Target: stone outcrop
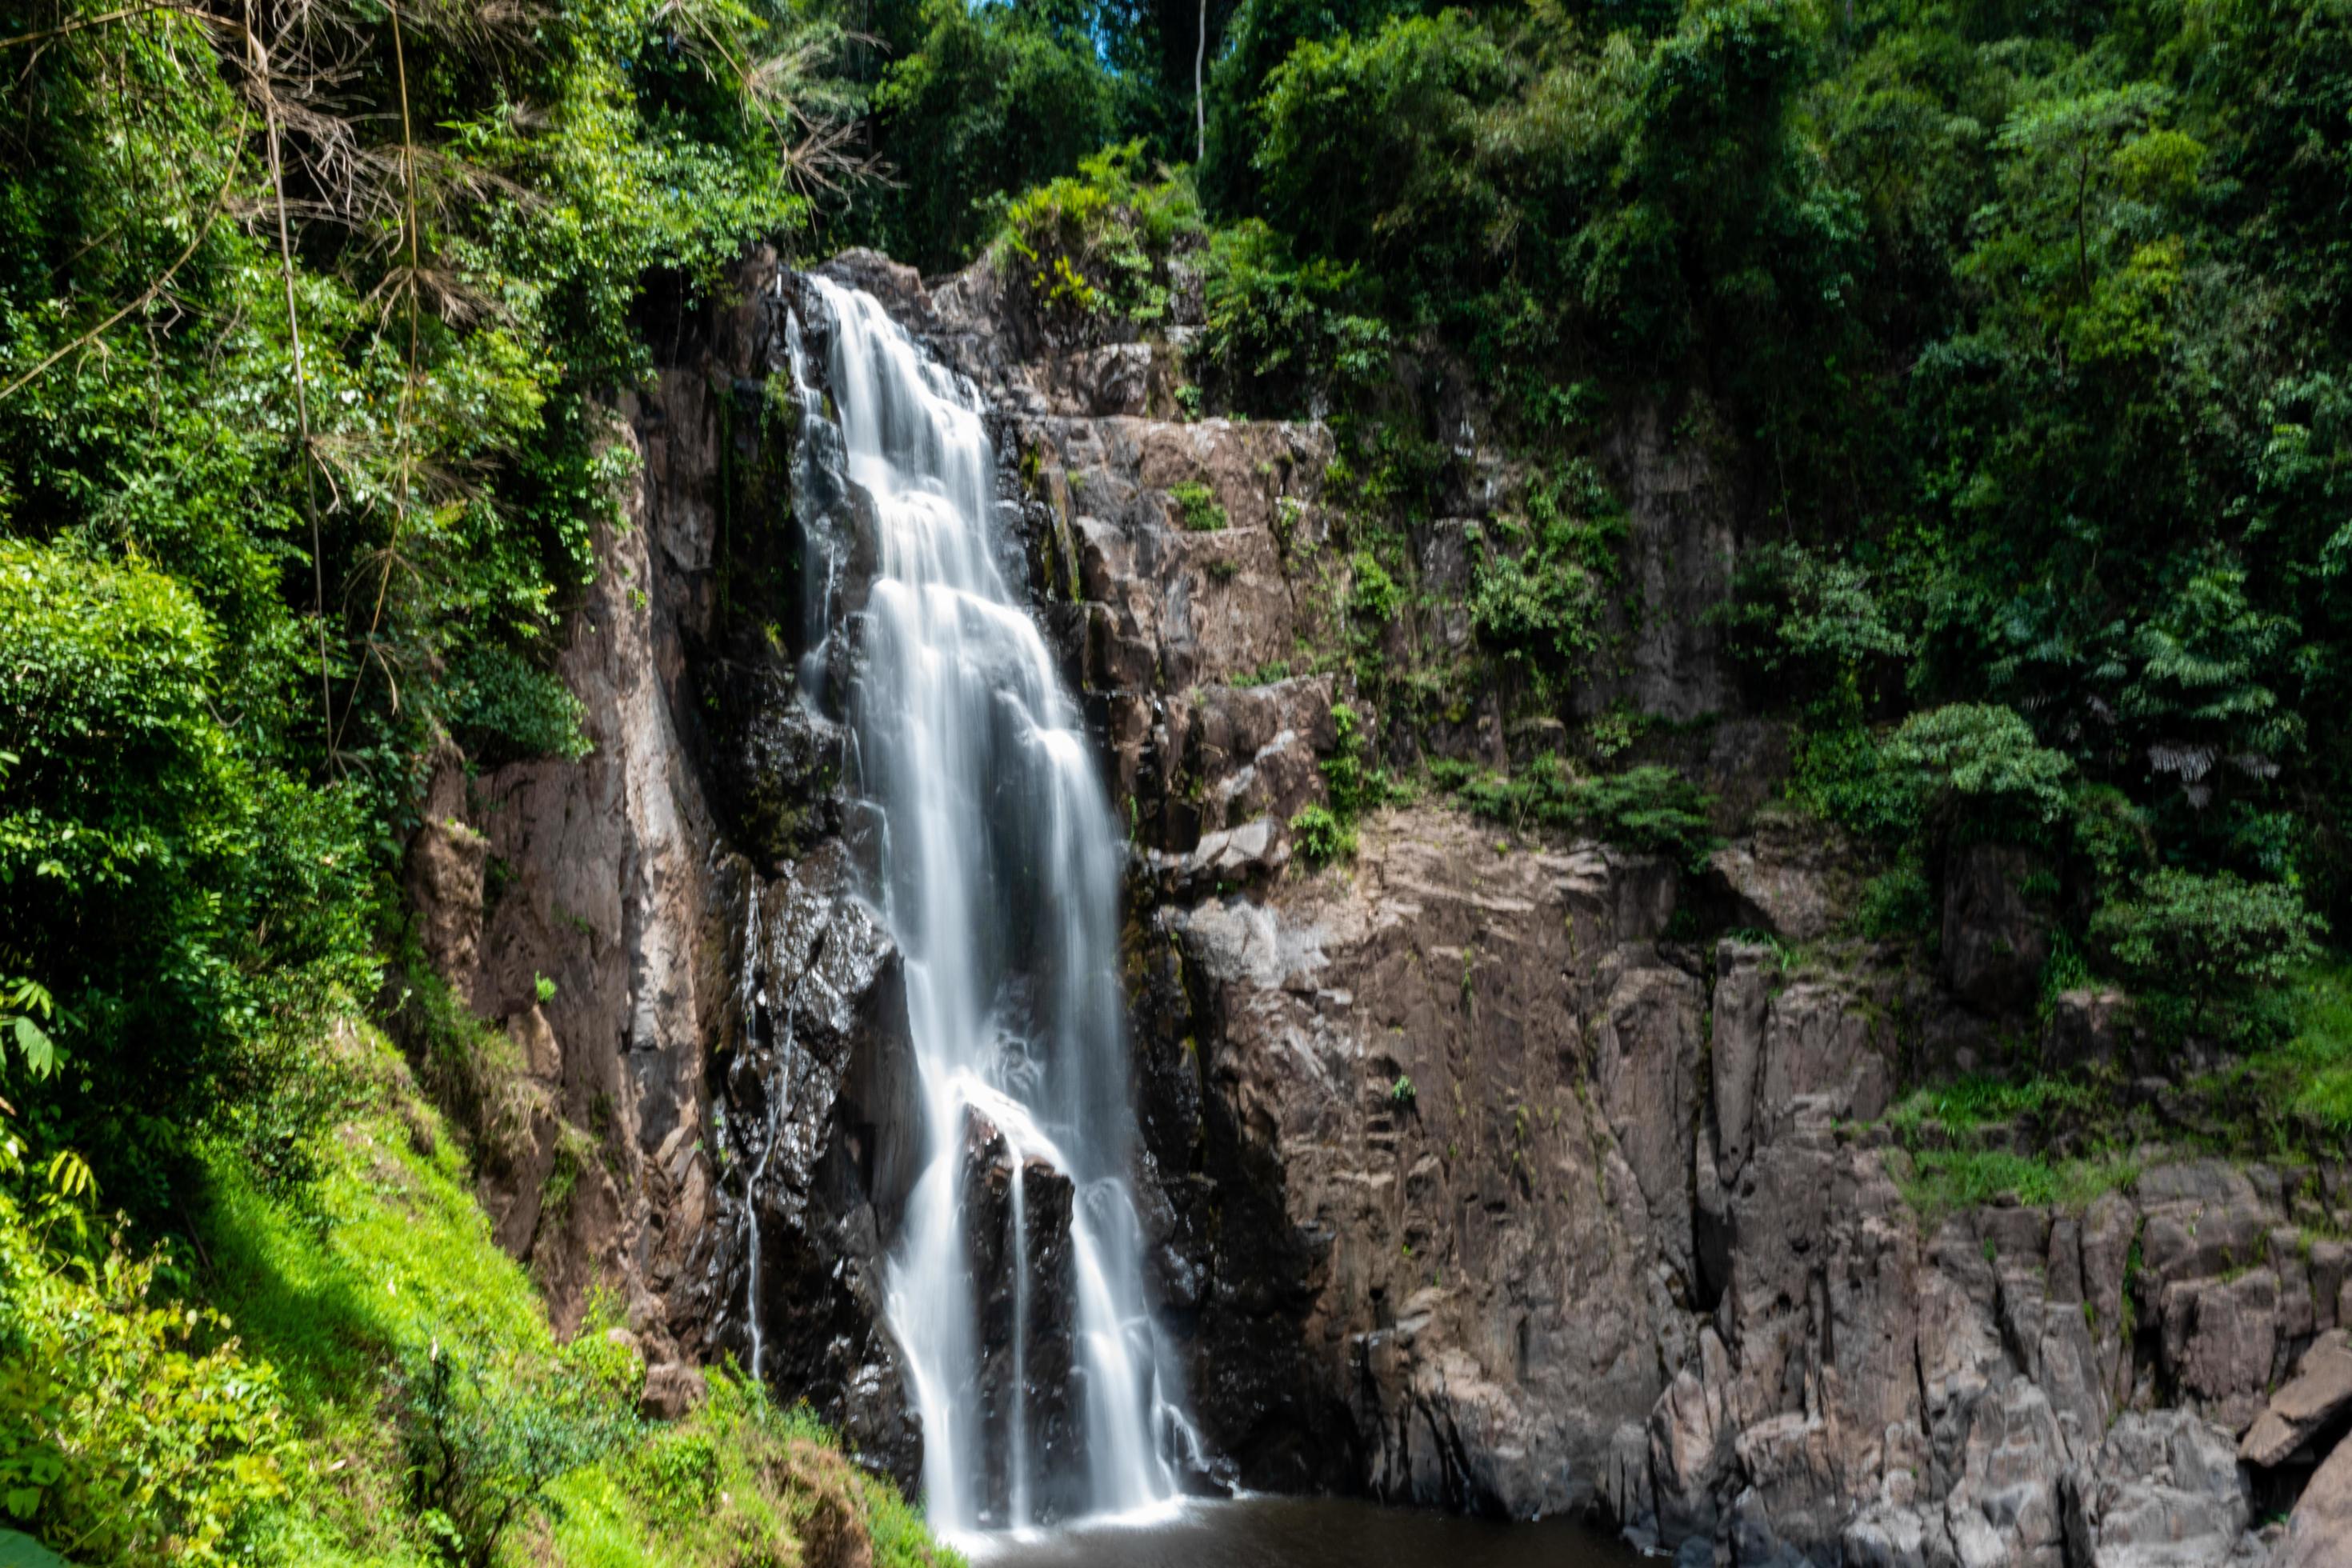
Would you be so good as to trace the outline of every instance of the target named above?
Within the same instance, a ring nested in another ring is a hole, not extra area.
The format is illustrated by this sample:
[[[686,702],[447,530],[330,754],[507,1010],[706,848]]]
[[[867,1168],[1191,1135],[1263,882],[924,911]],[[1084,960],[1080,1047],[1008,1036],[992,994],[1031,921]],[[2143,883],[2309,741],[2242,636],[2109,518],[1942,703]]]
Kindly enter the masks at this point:
[[[868,1458],[910,1480],[920,1450],[880,1310],[878,1194],[887,1200],[903,1057],[897,955],[869,911],[841,802],[838,731],[799,700],[795,667],[805,627],[768,607],[798,598],[802,538],[785,500],[793,435],[760,395],[787,367],[784,317],[794,279],[770,256],[739,268],[731,304],[680,317],[661,336],[673,360],[648,391],[619,397],[604,438],[631,455],[617,527],[598,531],[599,574],[570,620],[557,669],[582,703],[587,757],[522,761],[474,773],[450,747],[437,764],[407,861],[418,946],[460,1002],[513,1042],[467,1068],[503,1107],[477,1137],[482,1195],[500,1244],[532,1266],[562,1329],[580,1321],[592,1289],[618,1291],[649,1362],[647,1402],[672,1415],[700,1396],[696,1365],[726,1354],[819,1407]]]
[[[1334,447],[1319,426],[1181,418],[1167,345],[1058,338],[985,266],[934,287],[874,256],[833,263],[971,378],[993,410],[1007,543],[1085,704],[1133,843],[1127,933],[1149,1274],[1204,1438],[1244,1485],[1329,1489],[1508,1516],[1588,1509],[1686,1563],[2175,1566],[2259,1561],[2258,1517],[2294,1507],[2282,1561],[2328,1562],[2352,1488],[2339,1362],[2352,1282],[2352,1178],[2144,1154],[2134,1178],[2077,1207],[2002,1203],[1923,1218],[1883,1121],[1902,1085],[2029,1040],[2048,927],[2028,866],[1997,847],[1961,855],[1946,877],[1939,972],[1842,934],[1861,876],[1843,847],[1766,799],[1787,738],[1746,720],[1667,737],[1686,766],[1719,776],[1727,842],[1705,869],[1475,820],[1437,798],[1366,816],[1353,858],[1317,870],[1294,843],[1292,818],[1329,797],[1324,764],[1372,721],[1340,654],[1354,558],[1324,491]],[[561,664],[587,709],[591,757],[437,773],[408,862],[420,949],[514,1047],[518,1135],[483,1169],[498,1231],[575,1322],[592,1284],[621,1289],[666,1409],[694,1398],[692,1363],[729,1352],[846,1426],[862,1452],[910,1479],[919,1444],[880,1310],[880,1262],[910,1176],[897,957],[860,897],[863,824],[841,796],[838,737],[798,695],[808,628],[769,635],[768,611],[804,603],[799,531],[781,486],[796,435],[775,413],[790,274],[758,258],[739,275],[740,304],[681,324],[677,362],[614,425],[644,463]],[[1609,447],[1631,485],[1634,575],[1664,607],[1604,697],[1686,719],[1730,702],[1702,619],[1675,611],[1720,592],[1734,496],[1696,458],[1630,426]],[[1068,1352],[1067,1293],[1011,1289],[1013,1250],[1050,1280],[1067,1254],[1068,1185],[973,1128],[971,1254],[991,1311],[1030,1313],[1028,1389],[992,1361],[981,1393],[989,1424],[1039,1446],[1071,1440],[1048,1363]],[[1449,496],[1412,543],[1429,594],[1403,604],[1375,654],[1426,672],[1469,655],[1462,598],[1485,491]],[[1398,749],[1503,766],[1521,744],[1494,691],[1470,689],[1419,718]],[[2119,997],[2062,996],[2040,1032],[2045,1062],[2123,1059],[2137,1037]]]
[[[1702,876],[1601,847],[1506,833],[1434,804],[1369,816],[1351,863],[1312,871],[1286,846],[1288,818],[1320,799],[1348,677],[1324,675],[1350,571],[1320,493],[1326,439],[1318,428],[1174,418],[1156,350],[1060,346],[978,270],[930,292],[906,274],[883,279],[897,310],[990,393],[1012,451],[1035,582],[1089,703],[1138,847],[1129,937],[1154,1274],[1171,1329],[1192,1349],[1194,1411],[1245,1485],[1327,1488],[1507,1515],[1590,1508],[1692,1561],[2116,1564],[2252,1562],[2263,1551],[2236,1446],[2303,1349],[2336,1322],[2344,1264],[2294,1238],[2347,1217],[2340,1173],[2315,1198],[2266,1172],[2153,1158],[2137,1180],[2076,1211],[2012,1204],[1924,1221],[1903,1194],[1904,1156],[1876,1130],[1909,1072],[1984,1063],[2037,996],[2049,926],[2029,865],[1998,846],[1961,851],[1947,869],[1939,973],[1837,939],[1861,879],[1843,847],[1753,790],[1773,737],[1733,723],[1680,762],[1727,769],[1728,840]],[[1721,706],[1709,644],[1672,605],[1712,593],[1723,488],[1628,428],[1637,570],[1665,609],[1612,690],[1657,713]],[[1382,654],[1422,668],[1468,645],[1444,602],[1466,583],[1461,518],[1423,531],[1433,603],[1405,605]],[[2089,993],[2055,1010],[2046,1052],[2091,1058],[2128,1043],[2128,1009]],[[1461,724],[1419,739],[1492,766],[1506,759],[1496,711],[1474,703]],[[1694,928],[1768,931],[1774,942],[1673,936]]]

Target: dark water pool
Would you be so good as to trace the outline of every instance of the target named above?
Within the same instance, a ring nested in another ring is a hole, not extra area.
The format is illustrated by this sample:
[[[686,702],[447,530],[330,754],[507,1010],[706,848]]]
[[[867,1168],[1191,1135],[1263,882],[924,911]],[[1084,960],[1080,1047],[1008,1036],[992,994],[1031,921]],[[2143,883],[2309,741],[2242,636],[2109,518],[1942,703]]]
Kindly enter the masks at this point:
[[[1084,1525],[1020,1539],[994,1538],[969,1550],[975,1568],[1628,1568],[1644,1561],[1628,1547],[1597,1531],[1563,1521],[1506,1524],[1337,1500],[1261,1498],[1187,1504],[1173,1517],[1147,1523]]]

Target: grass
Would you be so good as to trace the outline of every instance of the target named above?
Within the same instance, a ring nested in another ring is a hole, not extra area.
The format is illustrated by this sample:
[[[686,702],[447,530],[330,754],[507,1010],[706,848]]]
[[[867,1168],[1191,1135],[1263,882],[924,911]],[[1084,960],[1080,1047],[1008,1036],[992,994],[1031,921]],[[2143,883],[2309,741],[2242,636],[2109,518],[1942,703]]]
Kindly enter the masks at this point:
[[[932,1541],[919,1516],[888,1484],[859,1470],[841,1455],[829,1432],[803,1407],[782,1408],[757,1384],[721,1373],[711,1377],[711,1398],[698,1412],[617,1458],[565,1478],[555,1489],[562,1511],[542,1542],[555,1561],[579,1568],[701,1568],[705,1564],[784,1565],[801,1561],[800,1544],[861,1531],[869,1542],[875,1568],[960,1568],[961,1557]]]
[[[474,1196],[464,1148],[419,1095],[397,1050],[371,1029],[351,1047],[355,1104],[321,1153],[317,1175],[296,1188],[270,1190],[226,1154],[214,1163],[205,1212],[205,1294],[230,1321],[249,1359],[270,1363],[299,1438],[287,1495],[262,1528],[257,1561],[331,1568],[401,1568],[436,1561],[406,1497],[406,1475],[391,1378],[400,1361],[432,1345],[462,1346],[498,1378],[537,1378],[556,1365],[560,1350],[529,1273],[499,1247]],[[958,1559],[936,1544],[895,1488],[857,1469],[805,1409],[781,1410],[763,1391],[721,1371],[710,1374],[711,1400],[681,1423],[648,1426],[615,1454],[555,1482],[551,1517],[509,1532],[500,1561],[569,1568],[751,1568],[800,1563],[814,1531],[866,1538],[877,1568],[951,1568]]]
[[[2324,1141],[2339,1146],[2352,1136],[2352,963],[2315,968],[2300,978],[2294,1005],[2294,1031],[2284,1045],[2254,1054],[2246,1064],[2247,1074],[2273,1114],[2284,1120],[2301,1121]]]
[[[463,1152],[437,1114],[417,1098],[397,1051],[372,1031],[357,1046],[362,1102],[322,1151],[319,1175],[295,1191],[264,1191],[243,1164],[226,1157],[214,1161],[205,1230],[212,1303],[228,1315],[250,1355],[275,1367],[305,1454],[276,1531],[283,1561],[309,1563],[402,1563],[425,1560],[406,1519],[403,1453],[388,1411],[386,1369],[403,1354],[461,1338],[507,1363],[545,1365],[556,1350],[541,1300],[524,1270],[493,1243],[488,1220],[474,1198]]]
[[[1945,1085],[1917,1089],[1887,1113],[1886,1123],[1908,1143],[1916,1143],[1938,1130],[1948,1134],[1969,1134],[1992,1125],[2025,1120],[2042,1123],[2059,1117],[2090,1119],[2102,1108],[2102,1096],[2095,1087],[2080,1081],[2039,1076],[2024,1079],[2004,1079],[1983,1075],[1969,1075]]]
[[[2183,1085],[2186,1119],[2157,1126],[2147,1108],[2130,1111],[2096,1079],[1968,1077],[1913,1092],[1888,1112],[1884,1123],[1908,1156],[1895,1166],[1908,1202],[1928,1219],[2011,1195],[2021,1203],[2076,1208],[2137,1178],[2139,1164],[2123,1151],[2157,1137],[2171,1147],[2228,1159],[2294,1163],[2339,1152],[2352,1136],[2352,962],[2313,967],[2272,1000],[2284,1039]],[[2032,1146],[2045,1142],[2078,1152],[2071,1155]]]
[[[2007,1151],[1938,1149],[1912,1153],[1907,1173],[1897,1174],[1906,1201],[1930,1223],[1964,1209],[1989,1205],[2012,1196],[2021,1204],[2080,1211],[2103,1194],[2121,1190],[2138,1178],[2138,1162],[2122,1153],[2056,1160]]]
[[[1959,1210],[2012,1198],[2022,1204],[2080,1210],[2100,1195],[2127,1186],[2140,1173],[2137,1161],[2118,1151],[2126,1141],[2104,1114],[2109,1102],[2096,1084],[2041,1075],[2018,1080],[1970,1074],[1943,1085],[1917,1089],[1892,1109],[1883,1121],[1906,1153],[1890,1165],[1910,1205],[1931,1223]],[[2038,1140],[2060,1130],[2089,1137],[2095,1146],[2089,1154],[2067,1156],[1989,1145],[1987,1134],[2005,1127]]]

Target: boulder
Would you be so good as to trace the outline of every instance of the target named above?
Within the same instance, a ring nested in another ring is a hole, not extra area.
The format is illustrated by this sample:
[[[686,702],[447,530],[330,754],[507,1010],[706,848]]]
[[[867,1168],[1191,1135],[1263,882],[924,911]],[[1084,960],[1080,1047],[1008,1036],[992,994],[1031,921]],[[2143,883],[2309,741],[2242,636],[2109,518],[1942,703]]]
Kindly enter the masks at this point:
[[[2291,1515],[2269,1568],[2352,1568],[2352,1436],[2341,1441],[2310,1481]]]
[[[2177,1281],[2166,1287],[2160,1298],[2162,1326],[2160,1352],[2166,1373],[2215,1420],[2237,1432],[2247,1428],[2262,1407],[2262,1393],[2268,1384],[2276,1344],[2278,1281],[2273,1270],[2258,1268],[2231,1279],[2211,1279]]]
[[[2338,1328],[2321,1336],[2304,1355],[2294,1379],[2275,1392],[2240,1444],[2240,1458],[2247,1463],[2266,1468],[2283,1464],[2315,1435],[2352,1415],[2352,1337]]]
[[[652,1367],[647,1372],[639,1402],[640,1414],[650,1420],[679,1420],[701,1405],[708,1398],[708,1385],[703,1373],[694,1367],[670,1361]]]
[[[2227,1434],[2187,1411],[2130,1412],[2116,1420],[2087,1463],[2068,1478],[2067,1529],[2071,1561],[2086,1568],[2217,1568],[2242,1558],[2250,1504]]]

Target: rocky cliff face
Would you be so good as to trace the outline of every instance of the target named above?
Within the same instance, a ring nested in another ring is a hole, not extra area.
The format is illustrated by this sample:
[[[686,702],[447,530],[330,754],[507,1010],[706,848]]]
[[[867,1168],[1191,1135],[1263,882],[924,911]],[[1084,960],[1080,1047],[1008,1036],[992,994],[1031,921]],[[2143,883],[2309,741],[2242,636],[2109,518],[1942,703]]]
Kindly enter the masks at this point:
[[[740,269],[736,306],[659,323],[674,360],[649,393],[620,398],[607,438],[636,459],[618,525],[600,537],[600,575],[572,620],[559,669],[583,704],[592,755],[470,772],[453,751],[436,773],[408,863],[420,945],[458,997],[505,1037],[467,1067],[483,1196],[501,1244],[534,1267],[560,1326],[579,1322],[592,1289],[618,1291],[653,1363],[647,1403],[667,1412],[699,1396],[699,1366],[724,1355],[816,1405],[867,1458],[910,1480],[920,1451],[880,1311],[876,1131],[893,1118],[903,1043],[896,952],[868,908],[840,795],[840,731],[798,695],[803,541],[790,501],[796,426],[768,395],[789,386],[785,321],[794,279],[768,256]]]
[[[2262,1561],[2256,1520],[2287,1508],[2351,1422],[2352,1175],[2143,1155],[2135,1177],[2083,1206],[1996,1205],[1923,1219],[1904,1198],[1905,1157],[1879,1127],[1899,1084],[2031,1041],[2036,917],[1996,851],[1950,875],[1939,973],[1838,936],[1856,873],[1836,843],[1769,808],[1777,733],[1730,719],[1679,742],[1725,800],[1730,841],[1704,873],[1599,846],[1498,829],[1432,799],[1372,814],[1351,861],[1311,871],[1295,858],[1289,819],[1322,799],[1352,684],[1337,649],[1349,572],[1322,490],[1331,438],[1318,426],[1181,419],[1166,345],[1057,338],[986,265],[932,289],[873,256],[833,263],[978,384],[993,405],[1008,520],[1134,832],[1127,936],[1153,1289],[1191,1360],[1191,1399],[1206,1437],[1245,1485],[1332,1489],[1506,1515],[1588,1508],[1690,1563],[2153,1564]],[[645,468],[562,667],[589,706],[594,757],[440,777],[411,859],[425,946],[522,1062],[524,1130],[485,1171],[499,1232],[574,1318],[590,1283],[618,1285],[688,1397],[692,1363],[727,1351],[845,1423],[866,1453],[909,1476],[917,1445],[877,1300],[898,1080],[896,956],[859,898],[858,826],[838,795],[838,736],[797,697],[801,555],[786,484],[798,426],[777,408],[791,276],[762,258],[740,274],[740,308],[687,325],[676,364],[618,423]],[[1731,702],[1694,605],[1721,591],[1737,500],[1695,452],[1667,450],[1635,420],[1616,441],[1635,568],[1653,606],[1611,697],[1690,720]],[[1459,656],[1463,525],[1443,518],[1414,542],[1427,596],[1406,604],[1384,655],[1425,668]],[[1499,763],[1511,746],[1493,692],[1471,692],[1413,734],[1411,747]],[[2074,997],[2042,1033],[2053,1059],[2113,1049],[2112,1004]],[[2278,1547],[2309,1563],[2331,1516],[2314,1511]],[[2342,1512],[2342,1454],[2305,1500]]]

